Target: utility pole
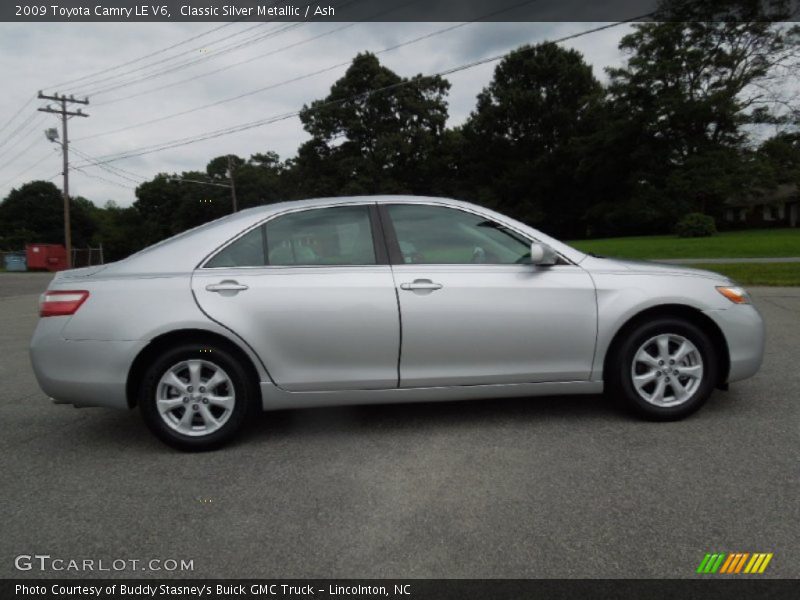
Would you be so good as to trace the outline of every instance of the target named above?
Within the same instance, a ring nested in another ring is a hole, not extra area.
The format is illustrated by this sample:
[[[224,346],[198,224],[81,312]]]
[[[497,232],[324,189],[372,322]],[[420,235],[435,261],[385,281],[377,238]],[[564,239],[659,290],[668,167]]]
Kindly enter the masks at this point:
[[[237,200],[235,184],[234,171],[234,164],[233,155],[228,155],[228,172],[230,183],[231,190],[232,208],[232,212],[234,213],[238,211],[238,207]]]
[[[69,188],[68,131],[67,122],[69,116],[89,117],[79,107],[76,112],[67,110],[67,103],[73,103],[89,105],[88,97],[82,100],[76,99],[72,96],[60,95],[48,96],[39,91],[38,99],[57,101],[61,104],[60,109],[54,109],[49,106],[37,109],[42,112],[57,114],[61,115],[62,125],[62,133],[63,139],[61,143],[63,159],[63,189],[64,211],[64,233],[66,252],[66,268],[72,268],[72,249],[71,234]]]

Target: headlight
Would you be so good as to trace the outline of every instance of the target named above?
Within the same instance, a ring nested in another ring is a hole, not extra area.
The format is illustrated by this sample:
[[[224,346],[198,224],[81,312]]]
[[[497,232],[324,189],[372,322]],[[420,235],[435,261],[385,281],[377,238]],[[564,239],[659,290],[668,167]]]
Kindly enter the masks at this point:
[[[750,304],[750,296],[744,288],[737,286],[717,286],[716,289],[720,293],[735,304]]]

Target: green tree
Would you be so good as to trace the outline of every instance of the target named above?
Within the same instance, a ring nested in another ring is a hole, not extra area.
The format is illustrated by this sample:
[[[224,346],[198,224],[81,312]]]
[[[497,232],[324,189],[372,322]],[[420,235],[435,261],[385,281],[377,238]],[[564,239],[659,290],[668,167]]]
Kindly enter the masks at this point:
[[[461,131],[463,150],[458,172],[468,197],[478,202],[492,206],[560,235],[584,235],[583,219],[590,196],[584,184],[576,179],[581,160],[582,140],[596,130],[604,91],[579,52],[549,42],[534,46],[524,46],[508,54],[496,67],[492,81],[479,95],[476,108]]]
[[[144,233],[149,245],[206,222],[228,214],[231,209],[230,193],[228,189],[210,185],[203,185],[203,181],[214,181],[205,172],[189,171],[179,174],[159,174],[152,180],[141,184],[136,191],[137,199],[133,205],[144,225]]]
[[[0,231],[2,235],[0,246],[8,248],[20,249],[27,243],[64,243],[64,226],[63,197],[61,192],[53,183],[46,181],[32,181],[12,190],[0,204]],[[70,204],[72,241],[75,246],[88,245],[95,227],[89,213],[93,205],[83,197],[71,198]]]
[[[181,232],[226,215],[232,212],[231,196],[229,188],[199,183],[207,180],[227,184],[227,176],[207,177],[207,173],[196,171],[183,172],[178,176],[171,179],[169,183],[176,198],[176,203],[173,216],[173,229],[175,233]]]
[[[176,214],[181,205],[184,192],[180,184],[173,180],[171,176],[161,173],[151,180],[143,183],[136,188],[137,200],[132,204],[139,216],[144,226],[144,233],[147,245],[151,244],[171,236],[183,230],[176,220]]]
[[[238,162],[234,169],[238,205],[240,209],[272,203],[288,199],[284,184],[284,178],[285,166],[276,153],[271,152],[253,154],[247,161]]]
[[[787,133],[779,134],[764,141],[757,150],[757,157],[768,171],[770,175],[763,177],[773,185],[784,184],[793,184],[800,187],[800,132]]]
[[[92,241],[92,246],[96,247],[102,243],[105,261],[109,262],[121,259],[143,248],[147,245],[145,225],[137,210],[132,207],[120,207],[112,201],[108,201],[102,209],[95,207],[92,213],[92,217],[96,228]]]
[[[232,209],[230,179],[228,173],[228,154],[214,158],[207,164],[205,172],[187,171],[180,174],[160,174],[139,186],[136,191],[137,199],[132,206],[142,224],[139,234],[150,244],[230,213]],[[285,168],[276,153],[269,152],[255,154],[248,160],[233,155],[234,172],[238,207],[241,209],[286,199],[283,178]],[[125,214],[125,223],[133,217]]]
[[[425,77],[403,78],[380,64],[374,54],[364,53],[356,56],[344,76],[333,85],[328,96],[305,106],[300,115],[304,128],[313,137],[299,149],[297,159],[291,163],[293,172],[288,178],[297,196],[379,193],[428,193],[435,170],[434,163],[447,118],[446,94],[451,84],[440,77]]]
[[[612,113],[607,121],[606,152],[628,163],[621,190],[629,205],[624,212],[619,212],[619,198],[608,197],[594,214],[603,216],[601,228],[617,228],[631,211],[647,219],[634,224],[641,230],[667,230],[683,213],[700,211],[719,217],[725,199],[742,185],[749,185],[741,177],[747,170],[745,125],[773,121],[784,106],[773,91],[781,76],[798,65],[795,56],[800,45],[800,29],[770,21],[782,17],[785,3],[771,3],[771,14],[760,12],[763,2],[703,2],[679,0],[663,3],[663,21],[634,25],[634,32],[622,38],[620,49],[629,54],[626,66],[609,70]],[[719,18],[735,13],[737,18]]]

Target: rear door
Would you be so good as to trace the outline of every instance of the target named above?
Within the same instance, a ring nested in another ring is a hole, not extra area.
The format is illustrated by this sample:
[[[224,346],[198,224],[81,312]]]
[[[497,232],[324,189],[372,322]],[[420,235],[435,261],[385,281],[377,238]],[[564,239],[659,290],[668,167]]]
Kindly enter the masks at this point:
[[[244,234],[210,259],[193,274],[192,287],[198,303],[208,316],[232,330],[247,342],[261,358],[276,384],[290,391],[395,388],[398,382],[399,320],[397,299],[374,204],[360,204],[309,209],[281,214]]]
[[[381,214],[388,241],[401,310],[402,338],[400,369],[400,387],[416,387],[588,380],[591,371],[596,335],[595,287],[587,272],[563,259],[555,266],[541,268],[530,264],[530,239],[483,216],[452,207],[420,204],[381,205]]]

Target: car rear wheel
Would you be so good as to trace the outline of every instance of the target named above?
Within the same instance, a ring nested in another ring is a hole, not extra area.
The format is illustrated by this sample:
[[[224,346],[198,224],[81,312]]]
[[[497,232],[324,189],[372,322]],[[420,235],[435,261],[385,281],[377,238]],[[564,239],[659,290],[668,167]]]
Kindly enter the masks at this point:
[[[234,356],[224,349],[206,345],[189,343],[167,350],[157,357],[146,371],[140,389],[139,406],[147,425],[162,441],[181,450],[198,451],[217,448],[231,440],[241,429],[254,402],[252,389],[246,372]]]
[[[675,318],[661,318],[637,326],[622,341],[612,359],[609,371],[610,391],[638,414],[653,420],[676,420],[689,415],[701,407],[711,394],[718,380],[719,363],[711,340],[703,330],[687,320]]]

